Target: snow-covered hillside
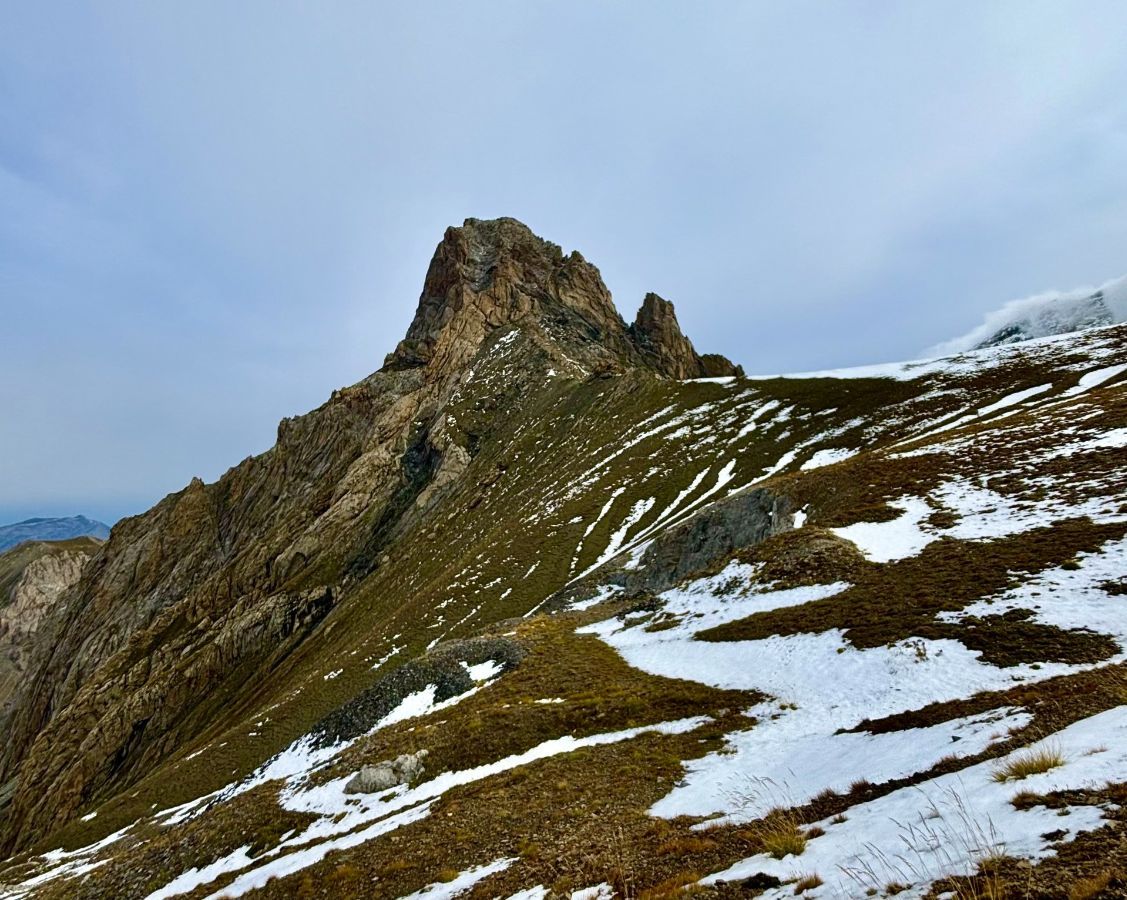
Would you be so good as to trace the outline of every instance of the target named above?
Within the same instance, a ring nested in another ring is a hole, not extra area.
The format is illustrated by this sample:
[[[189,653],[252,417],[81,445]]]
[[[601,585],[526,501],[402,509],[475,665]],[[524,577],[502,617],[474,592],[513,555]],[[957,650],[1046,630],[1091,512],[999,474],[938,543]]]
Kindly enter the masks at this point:
[[[1050,291],[1009,302],[987,315],[980,325],[966,334],[938,345],[933,351],[938,355],[945,355],[979,348],[1008,344],[1038,338],[1080,331],[1089,328],[1127,322],[1127,275],[1094,287],[1082,287],[1067,291]]]

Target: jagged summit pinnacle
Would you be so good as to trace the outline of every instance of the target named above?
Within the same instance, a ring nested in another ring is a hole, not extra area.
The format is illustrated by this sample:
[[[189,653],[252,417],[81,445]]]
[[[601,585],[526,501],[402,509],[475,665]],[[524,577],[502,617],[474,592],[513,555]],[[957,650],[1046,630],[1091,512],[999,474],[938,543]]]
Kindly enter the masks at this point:
[[[512,218],[485,220],[470,218],[460,227],[448,228],[430,263],[417,310],[406,336],[384,362],[385,370],[425,367],[437,377],[459,371],[469,363],[491,331],[517,323],[534,324],[554,344],[586,365],[642,366],[676,379],[736,373],[743,371],[722,357],[698,355],[677,324],[672,304],[652,294],[647,296],[633,326],[628,327],[616,309],[597,268],[576,251],[565,255],[560,247],[535,235],[526,225]]]
[[[698,355],[689,339],[683,334],[676,318],[674,304],[651,292],[646,295],[630,330],[631,337],[645,360],[654,368],[678,379],[706,376],[722,376],[743,373],[742,367],[736,366],[724,357],[716,354]]]

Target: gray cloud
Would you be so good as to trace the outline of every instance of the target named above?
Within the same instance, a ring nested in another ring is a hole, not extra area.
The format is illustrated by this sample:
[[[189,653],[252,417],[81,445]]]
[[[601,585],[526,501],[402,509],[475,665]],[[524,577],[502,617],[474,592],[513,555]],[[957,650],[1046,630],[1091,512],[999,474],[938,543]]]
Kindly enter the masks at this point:
[[[28,4],[8,11],[0,44],[0,282],[5,340],[0,360],[0,518],[79,510],[108,518],[142,509],[197,474],[209,479],[272,442],[277,419],[307,409],[375,368],[407,326],[430,254],[444,227],[468,216],[512,215],[597,263],[628,318],[647,289],[674,299],[686,330],[701,349],[727,353],[753,372],[814,369],[907,357],[971,327],[1005,299],[1104,280],[1127,270],[1126,8],[1121,4],[724,4],[339,3],[326,10],[262,0],[239,4]]]

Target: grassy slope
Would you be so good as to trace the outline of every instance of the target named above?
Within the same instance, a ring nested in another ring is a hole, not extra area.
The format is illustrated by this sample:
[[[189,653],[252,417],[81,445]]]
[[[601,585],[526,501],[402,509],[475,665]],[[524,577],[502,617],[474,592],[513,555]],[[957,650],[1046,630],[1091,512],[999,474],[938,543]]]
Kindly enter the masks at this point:
[[[461,489],[401,540],[381,567],[333,613],[301,650],[258,684],[237,686],[199,714],[214,723],[197,744],[118,796],[96,801],[97,819],[74,823],[47,844],[79,847],[149,814],[232,782],[396,665],[425,651],[434,640],[463,636],[524,613],[596,561],[637,502],[655,500],[626,536],[640,535],[703,472],[682,508],[711,488],[729,462],[731,479],[712,499],[761,478],[791,450],[794,458],[769,483],[809,510],[810,525],[836,526],[891,517],[887,502],[905,494],[922,495],[953,474],[999,473],[990,486],[1016,495],[1045,489],[1032,478],[1017,479],[999,455],[1057,440],[1062,423],[1098,412],[1107,423],[1124,425],[1123,390],[1111,387],[1050,407],[1077,375],[1058,371],[1064,362],[1091,368],[1089,346],[1009,353],[1002,365],[904,382],[887,379],[781,379],[724,385],[668,383],[636,375],[580,383],[545,377],[541,390],[518,398],[506,396],[513,366],[535,365],[519,351],[481,361],[473,387],[452,411],[453,431],[483,442]],[[451,793],[421,823],[330,858],[277,885],[276,894],[394,896],[500,856],[517,855],[521,863],[486,883],[482,897],[538,883],[577,887],[608,879],[626,892],[669,889],[749,854],[763,844],[763,833],[742,825],[694,834],[687,823],[655,821],[644,812],[678,776],[682,760],[700,756],[740,724],[738,711],[754,700],[631,670],[597,640],[574,635],[575,615],[530,618],[517,631],[534,650],[525,664],[485,691],[444,713],[381,732],[340,758],[340,769],[427,743],[435,772],[501,757],[562,734],[600,732],[697,713],[713,713],[719,721],[687,736],[651,736],[552,759]],[[865,647],[925,632],[939,609],[957,609],[1029,571],[1055,565],[1111,536],[1114,527],[1076,524],[1045,539],[1036,531],[999,543],[938,542],[922,557],[886,565],[858,561],[854,553],[796,554],[819,562],[814,570],[774,573],[798,581],[850,580],[855,586],[845,597],[743,620],[710,637],[725,640],[839,626],[855,630],[849,637]],[[143,824],[114,851],[118,860],[92,872],[81,889],[91,896],[136,896],[192,866],[201,866],[247,842],[268,846],[297,821],[279,813],[269,784],[171,830]],[[1038,398],[1037,410],[959,428],[968,443],[956,453],[897,458],[876,450],[898,443],[911,450],[911,436],[1010,393],[1052,380],[1054,390]],[[1097,659],[1108,656],[1107,642],[1021,632],[1026,653]],[[1069,499],[1080,500],[1120,472],[1112,453],[1069,480]],[[881,790],[868,785],[850,797],[826,797],[795,815],[811,822]],[[804,473],[797,467],[820,447],[862,450],[846,462]],[[1089,676],[1085,688],[1097,707],[1123,702],[1115,681]],[[979,650],[1011,646],[1021,620],[995,624]],[[1127,359],[1120,329],[1098,333],[1109,354],[1099,366]],[[1022,689],[1021,704],[1035,709],[1062,681]],[[482,411],[489,402],[520,411],[499,425]],[[935,721],[966,713],[958,705],[919,713]],[[968,705],[1017,703],[1014,697],[967,698]],[[771,400],[779,403],[747,431],[749,418]],[[55,882],[60,896],[75,896],[77,885]],[[532,704],[541,697],[564,697],[559,707]],[[619,611],[612,607],[583,614],[587,619]],[[416,848],[404,863],[401,840]]]

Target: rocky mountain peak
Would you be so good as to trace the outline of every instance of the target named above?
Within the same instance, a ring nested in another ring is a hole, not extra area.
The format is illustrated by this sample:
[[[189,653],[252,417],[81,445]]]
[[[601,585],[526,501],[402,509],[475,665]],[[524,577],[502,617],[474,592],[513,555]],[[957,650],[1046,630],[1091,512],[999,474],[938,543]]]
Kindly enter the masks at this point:
[[[597,268],[576,251],[565,255],[558,245],[537,236],[524,224],[512,218],[482,220],[470,218],[460,227],[448,228],[430,263],[416,312],[405,338],[385,360],[384,371],[423,367],[436,378],[465,369],[491,331],[518,323],[535,323],[551,343],[565,347],[567,355],[589,365],[642,366],[674,378],[689,378],[709,374],[735,374],[739,369],[721,357],[700,357],[678,327],[671,303],[653,294],[647,295],[633,327],[628,327],[619,314]]]
[[[573,325],[602,340],[623,334],[624,325],[597,270],[577,252],[565,255],[559,246],[538,237],[524,224],[512,218],[481,220],[470,218],[460,227],[448,228],[430,263],[416,313],[405,337],[385,361],[385,369],[392,370],[424,366],[440,375],[465,367],[490,331],[530,318],[564,312]]]

